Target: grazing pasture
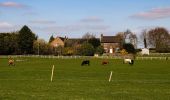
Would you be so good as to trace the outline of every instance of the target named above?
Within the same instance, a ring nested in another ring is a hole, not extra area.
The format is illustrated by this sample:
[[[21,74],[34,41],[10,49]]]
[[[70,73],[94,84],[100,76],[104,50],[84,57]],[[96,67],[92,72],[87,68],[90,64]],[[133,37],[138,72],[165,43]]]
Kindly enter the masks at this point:
[[[81,67],[81,63],[84,59],[62,59],[36,58],[32,58],[26,57],[28,58],[15,58],[15,66],[8,66],[8,58],[0,58],[0,100],[170,100],[170,60],[166,61],[167,60],[136,60],[133,66],[127,64],[123,64],[121,60],[109,59],[109,64],[104,66],[101,65],[102,59],[98,59],[96,58],[90,59],[90,66]],[[53,65],[55,66],[54,70],[53,79],[52,83],[50,80],[51,74],[51,70]],[[111,81],[109,83],[109,76],[111,71],[113,72]],[[17,61],[16,59],[21,59]]]

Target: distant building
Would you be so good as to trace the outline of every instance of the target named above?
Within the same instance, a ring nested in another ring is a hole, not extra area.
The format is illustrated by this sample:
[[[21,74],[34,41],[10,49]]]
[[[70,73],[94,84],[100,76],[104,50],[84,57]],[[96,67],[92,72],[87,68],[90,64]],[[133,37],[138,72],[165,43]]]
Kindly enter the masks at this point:
[[[83,42],[87,41],[87,39],[75,38],[59,37],[57,37],[49,44],[52,45],[54,47],[62,46],[63,47],[67,46],[72,47],[81,45]]]
[[[59,47],[60,46],[64,47],[66,39],[66,36],[65,38],[61,37],[57,37],[49,44],[54,47]]]
[[[101,44],[104,48],[106,54],[107,53],[113,54],[119,49],[121,45],[121,41],[118,37],[114,36],[103,36],[103,34],[101,34],[101,38],[100,42],[101,40]]]
[[[149,49],[147,48],[143,48],[141,52],[142,55],[149,55]]]
[[[119,49],[121,45],[121,41],[118,37],[114,36],[103,36],[103,34],[101,34],[101,36],[100,41],[102,46],[104,47],[105,53],[113,54]],[[59,47],[59,46],[63,47],[67,46],[71,47],[75,47],[79,46],[86,41],[88,41],[87,39],[75,38],[71,38],[69,39],[65,37],[57,37],[49,44],[52,45],[54,47]]]

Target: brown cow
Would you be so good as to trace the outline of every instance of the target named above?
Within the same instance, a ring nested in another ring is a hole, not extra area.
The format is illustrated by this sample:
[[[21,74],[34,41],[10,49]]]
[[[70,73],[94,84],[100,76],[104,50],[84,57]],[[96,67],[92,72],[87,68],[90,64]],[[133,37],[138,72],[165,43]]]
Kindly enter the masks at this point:
[[[15,64],[15,62],[13,58],[12,60],[11,56],[8,61],[8,65],[10,66],[10,65],[14,66]]]
[[[110,61],[104,60],[102,61],[102,65],[106,65],[110,63],[108,62]]]

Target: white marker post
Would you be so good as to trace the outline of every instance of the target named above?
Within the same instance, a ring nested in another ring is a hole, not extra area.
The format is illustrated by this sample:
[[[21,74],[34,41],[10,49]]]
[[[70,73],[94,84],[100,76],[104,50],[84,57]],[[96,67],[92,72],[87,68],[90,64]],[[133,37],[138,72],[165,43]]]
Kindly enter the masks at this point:
[[[112,71],[111,71],[109,79],[109,83],[111,81],[112,75]]]
[[[51,83],[53,80],[53,76],[54,68],[54,64],[52,68],[51,79]]]

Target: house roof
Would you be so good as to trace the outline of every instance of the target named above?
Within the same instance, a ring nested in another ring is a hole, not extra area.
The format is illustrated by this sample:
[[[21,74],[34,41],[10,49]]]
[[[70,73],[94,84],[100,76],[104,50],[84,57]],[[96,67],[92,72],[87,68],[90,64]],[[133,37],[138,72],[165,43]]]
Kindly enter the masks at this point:
[[[62,37],[57,37],[59,38],[63,41],[66,39]]]
[[[50,44],[55,47],[60,46],[64,46],[65,38],[61,37],[56,37]]]
[[[70,41],[80,44],[81,44],[86,41],[87,41],[87,39],[75,38],[71,38],[67,40]]]
[[[101,43],[120,43],[121,42],[120,39],[115,36],[102,36],[101,39]]]

